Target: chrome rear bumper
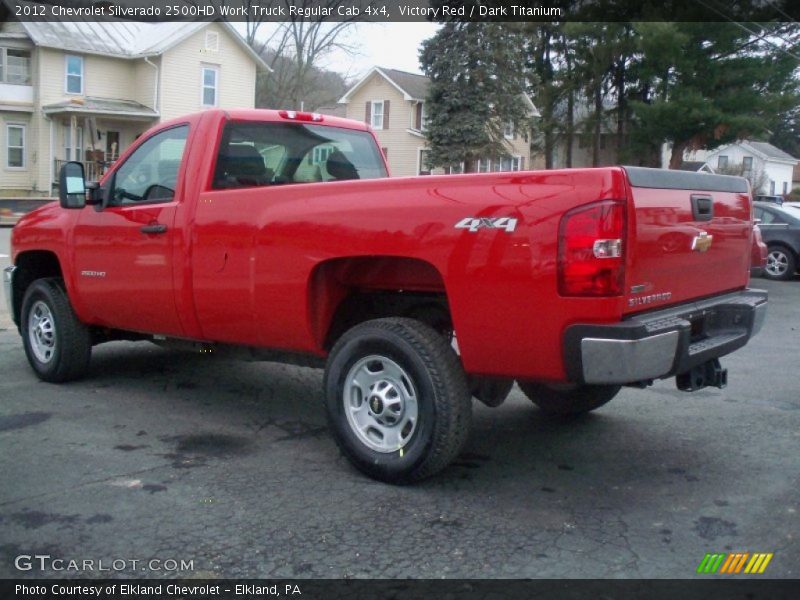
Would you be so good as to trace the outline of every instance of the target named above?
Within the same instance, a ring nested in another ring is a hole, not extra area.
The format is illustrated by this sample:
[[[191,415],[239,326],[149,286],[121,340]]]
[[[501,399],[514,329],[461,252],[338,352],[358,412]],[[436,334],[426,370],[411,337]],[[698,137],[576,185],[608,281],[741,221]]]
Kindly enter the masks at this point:
[[[564,360],[568,378],[572,381],[589,384],[633,384],[689,372],[693,368],[730,353],[746,344],[751,337],[759,332],[766,316],[767,291],[749,289],[744,291],[681,305],[668,309],[635,316],[620,323],[611,325],[573,325],[565,331]]]

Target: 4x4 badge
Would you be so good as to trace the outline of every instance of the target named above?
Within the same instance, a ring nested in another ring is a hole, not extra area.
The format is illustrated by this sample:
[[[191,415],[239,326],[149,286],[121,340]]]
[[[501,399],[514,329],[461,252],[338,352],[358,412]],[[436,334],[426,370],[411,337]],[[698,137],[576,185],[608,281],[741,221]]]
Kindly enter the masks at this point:
[[[518,220],[515,218],[506,217],[494,218],[483,218],[467,217],[458,222],[455,226],[456,229],[467,229],[471,232],[476,232],[480,229],[484,228],[489,229],[502,229],[509,233],[515,230]]]

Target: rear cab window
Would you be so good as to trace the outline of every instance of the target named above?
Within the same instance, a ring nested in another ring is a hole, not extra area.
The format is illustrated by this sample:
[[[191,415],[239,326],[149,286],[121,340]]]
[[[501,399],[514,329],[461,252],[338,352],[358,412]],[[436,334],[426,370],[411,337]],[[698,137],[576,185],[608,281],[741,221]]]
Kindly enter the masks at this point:
[[[224,189],[346,180],[384,178],[388,175],[379,150],[369,132],[315,124],[247,122],[228,122],[223,133],[214,173],[213,188]]]

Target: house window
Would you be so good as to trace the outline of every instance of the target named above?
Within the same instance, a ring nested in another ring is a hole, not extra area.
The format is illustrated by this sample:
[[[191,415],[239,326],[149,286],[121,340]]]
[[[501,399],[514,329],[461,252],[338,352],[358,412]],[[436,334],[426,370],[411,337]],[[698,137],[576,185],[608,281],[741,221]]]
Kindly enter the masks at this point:
[[[718,158],[718,168],[721,169],[727,169],[728,165],[728,156],[724,155],[720,155]]]
[[[753,157],[744,157],[742,161],[743,171],[743,175],[746,177],[752,174],[753,162]]]
[[[207,31],[205,35],[205,50],[211,52],[218,52],[219,48],[219,33],[211,31]]]
[[[21,169],[25,168],[25,155],[26,127],[23,125],[18,125],[8,124],[6,128],[6,139],[7,143],[6,154],[7,160],[6,164],[7,168],[17,169]]]
[[[375,129],[384,129],[384,101],[371,101],[371,114],[370,125]]]
[[[788,182],[785,181],[784,180],[782,190],[783,188],[783,195],[787,195],[788,193]]]
[[[20,49],[8,48],[0,48],[0,83],[4,83],[25,85],[29,85],[31,81],[31,56],[29,51]]]
[[[510,140],[514,139],[515,132],[514,131],[514,126],[513,122],[509,121],[504,124],[504,128],[503,132],[504,138]]]
[[[333,146],[318,146],[313,149],[312,156],[312,163],[317,165],[325,163],[330,155],[335,149]]]
[[[69,161],[73,160],[78,161],[83,161],[83,128],[79,127],[75,128],[75,136],[74,140],[70,140],[71,126],[64,126],[63,130],[64,140],[64,154],[65,160]]]
[[[412,128],[418,131],[425,131],[427,128],[427,123],[428,117],[426,113],[425,104],[424,102],[418,102],[415,107],[414,114],[414,122]]]
[[[418,156],[418,175],[430,175],[431,171],[427,161],[428,161],[429,150],[423,149],[419,149]]]
[[[202,88],[201,105],[207,107],[214,107],[218,105],[218,89],[219,69],[212,67],[202,67]]]
[[[770,180],[770,190],[769,194],[771,195],[775,195],[775,182],[774,180]]]
[[[84,75],[84,62],[82,57],[74,55],[65,55],[65,89],[67,94],[83,94],[84,87],[83,83]]]
[[[517,171],[521,170],[522,160],[520,156],[508,156],[494,162],[494,171]]]

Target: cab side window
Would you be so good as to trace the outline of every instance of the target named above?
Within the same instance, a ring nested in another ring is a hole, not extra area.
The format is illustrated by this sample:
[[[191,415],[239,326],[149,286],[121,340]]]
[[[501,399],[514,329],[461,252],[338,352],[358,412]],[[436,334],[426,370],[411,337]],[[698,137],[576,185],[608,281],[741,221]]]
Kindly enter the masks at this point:
[[[387,177],[386,168],[379,150],[369,132],[302,122],[231,122],[225,126],[218,155],[213,185],[214,189],[226,189]]]
[[[111,198],[111,205],[127,205],[143,203],[167,202],[173,200],[177,182],[179,170],[184,151],[189,128],[187,124],[160,132],[150,138],[134,151],[115,173]]]

